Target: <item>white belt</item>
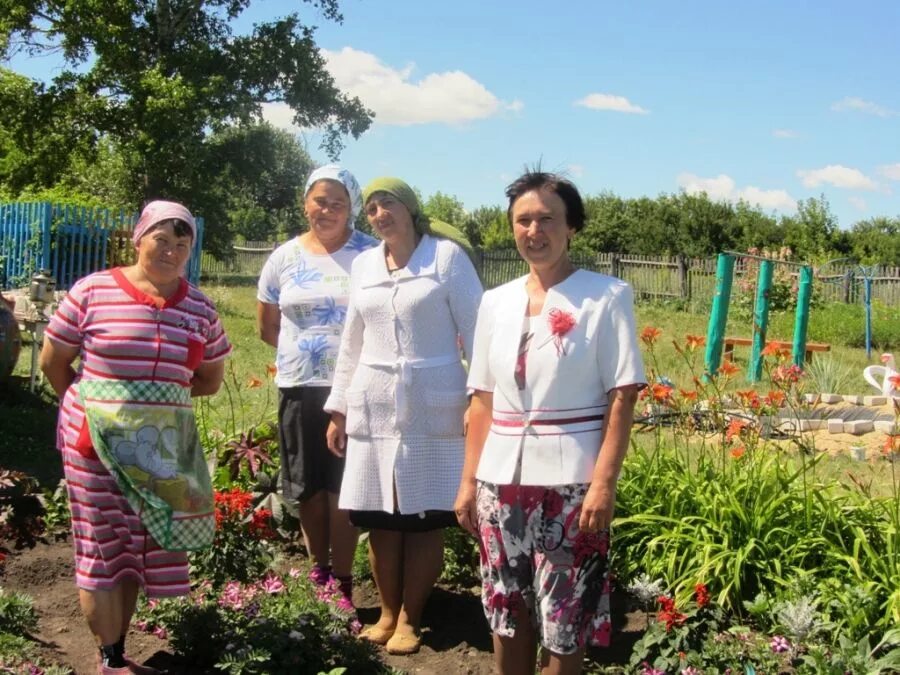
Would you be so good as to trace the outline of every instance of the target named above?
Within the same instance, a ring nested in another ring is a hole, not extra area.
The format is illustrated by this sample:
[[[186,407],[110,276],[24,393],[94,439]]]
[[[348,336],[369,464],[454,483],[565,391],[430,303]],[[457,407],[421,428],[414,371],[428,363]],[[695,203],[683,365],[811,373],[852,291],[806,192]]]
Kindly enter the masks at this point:
[[[360,364],[367,366],[392,370],[398,377],[398,385],[395,389],[394,396],[398,428],[405,426],[408,415],[407,405],[408,397],[408,389],[412,382],[412,369],[420,369],[451,365],[461,362],[458,352],[439,356],[408,359],[402,356],[397,357],[395,361],[387,361],[370,357],[363,354],[360,358]]]

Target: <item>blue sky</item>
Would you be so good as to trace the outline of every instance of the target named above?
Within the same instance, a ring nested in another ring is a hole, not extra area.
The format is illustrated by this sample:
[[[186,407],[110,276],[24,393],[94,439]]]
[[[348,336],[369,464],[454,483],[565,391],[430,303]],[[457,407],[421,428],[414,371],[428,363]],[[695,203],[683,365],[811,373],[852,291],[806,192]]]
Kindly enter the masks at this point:
[[[741,2],[687,0],[575,1],[559,3],[501,0],[343,0],[344,24],[328,24],[305,4],[298,7],[307,22],[319,25],[316,36],[339,87],[360,97],[377,115],[373,127],[359,140],[348,139],[341,160],[363,183],[384,173],[400,176],[428,195],[440,191],[458,196],[468,208],[503,202],[503,188],[528,163],[541,159],[544,167],[567,172],[586,194],[609,190],[626,197],[701,190],[721,199],[745,198],[770,212],[793,213],[796,201],[824,194],[843,228],[864,217],[900,215],[900,40],[900,4],[897,0]],[[256,1],[236,26],[241,33],[254,23],[283,13],[286,2]],[[46,60],[15,61],[13,68],[39,77],[49,72]],[[289,126],[291,113],[273,104],[264,113],[274,124]],[[324,161],[315,133],[304,133],[315,160]]]

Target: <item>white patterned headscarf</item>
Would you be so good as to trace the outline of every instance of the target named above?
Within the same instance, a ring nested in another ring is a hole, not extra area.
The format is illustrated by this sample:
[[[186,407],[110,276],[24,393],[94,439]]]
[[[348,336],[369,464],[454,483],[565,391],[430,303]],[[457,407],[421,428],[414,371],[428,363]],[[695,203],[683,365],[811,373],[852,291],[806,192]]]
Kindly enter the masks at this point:
[[[304,192],[304,198],[316,182],[325,179],[336,181],[344,186],[349,196],[350,202],[350,217],[348,223],[349,229],[355,229],[355,222],[362,208],[362,192],[356,179],[351,172],[335,164],[329,164],[315,169],[307,179]]]

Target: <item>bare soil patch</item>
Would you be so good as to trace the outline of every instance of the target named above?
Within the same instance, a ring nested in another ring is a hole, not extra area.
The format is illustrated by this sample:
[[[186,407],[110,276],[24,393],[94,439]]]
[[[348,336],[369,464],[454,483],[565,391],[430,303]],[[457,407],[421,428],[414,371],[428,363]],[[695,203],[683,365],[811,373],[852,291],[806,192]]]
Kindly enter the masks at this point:
[[[74,580],[74,561],[70,542],[62,541],[38,546],[9,556],[0,585],[26,593],[32,597],[39,615],[39,627],[35,637],[40,643],[40,655],[47,661],[69,666],[79,675],[94,675],[96,649],[80,610]],[[382,654],[384,662],[405,673],[452,675],[487,675],[492,672],[491,638],[476,589],[454,589],[439,587],[432,593],[423,618],[423,647],[417,655],[401,657]],[[626,664],[633,644],[640,636],[644,621],[642,613],[629,611],[625,595],[613,595],[614,631],[611,648],[591,651],[590,660],[598,664]],[[164,671],[172,675],[196,675],[196,669],[187,669],[170,650],[167,641],[132,629],[127,638],[127,654],[137,663]],[[378,595],[371,581],[364,581],[354,590],[354,599],[362,623],[373,623],[378,617]]]

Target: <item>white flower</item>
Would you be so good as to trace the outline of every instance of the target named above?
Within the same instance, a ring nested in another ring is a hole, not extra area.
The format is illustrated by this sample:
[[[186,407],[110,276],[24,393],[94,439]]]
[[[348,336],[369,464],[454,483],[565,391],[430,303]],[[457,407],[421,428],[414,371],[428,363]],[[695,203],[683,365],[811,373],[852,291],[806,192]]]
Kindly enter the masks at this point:
[[[644,572],[631,583],[627,586],[627,590],[638,598],[641,603],[646,605],[654,601],[663,593],[664,583],[662,579],[653,580]]]

